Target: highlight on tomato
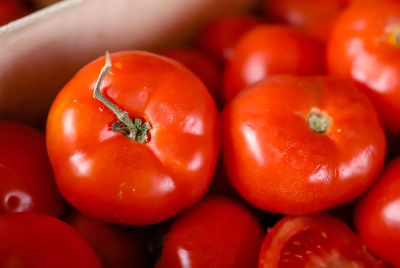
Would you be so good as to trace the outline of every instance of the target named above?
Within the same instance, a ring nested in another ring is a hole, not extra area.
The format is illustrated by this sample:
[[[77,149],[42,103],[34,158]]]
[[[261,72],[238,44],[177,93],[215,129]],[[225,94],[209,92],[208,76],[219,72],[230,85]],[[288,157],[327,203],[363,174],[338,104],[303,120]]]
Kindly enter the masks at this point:
[[[303,77],[286,75],[277,75],[265,79],[245,89],[224,107],[221,118],[221,135],[222,155],[229,180],[241,196],[252,205],[264,210],[280,214],[305,214],[319,211],[346,203],[360,195],[376,178],[384,164],[386,151],[386,138],[375,110],[369,99],[352,84],[334,77],[322,76]]]
[[[381,260],[377,259],[369,250],[367,246],[362,242],[359,236],[355,233],[342,221],[326,213],[321,212],[319,213],[300,216],[287,216],[278,221],[274,227],[268,230],[268,233],[264,239],[259,258],[259,268],[318,267],[325,267],[340,268],[345,267],[364,268],[368,267],[373,268],[389,268],[390,266]]]
[[[375,255],[391,264],[395,267],[400,267],[400,257],[398,247],[400,240],[400,157],[396,157],[385,166],[377,179],[363,195],[357,201],[354,216],[354,220],[356,228],[362,239]]]
[[[61,193],[72,206],[82,213],[94,218],[110,222],[134,225],[143,225],[152,224],[168,219],[201,198],[208,188],[215,168],[219,146],[217,120],[218,116],[216,105],[207,89],[198,77],[183,65],[171,59],[147,52],[136,51],[115,52],[106,57],[102,57],[88,64],[72,78],[60,92],[53,103],[48,116],[46,133],[48,154],[55,174],[56,181]]]
[[[385,131],[396,135],[400,135],[400,79],[400,64],[397,60],[400,56],[400,2],[396,0],[378,0],[376,1],[354,1],[339,17],[333,28],[327,47],[327,65],[329,74],[348,80],[354,83],[365,93],[369,96],[376,108]]]
[[[0,198],[1,202],[0,207],[0,214],[16,212],[32,212],[43,213],[58,218],[62,216],[67,206],[66,202],[61,195],[54,180],[54,174],[47,153],[45,135],[37,130],[29,126],[14,122],[4,121],[0,121]]]

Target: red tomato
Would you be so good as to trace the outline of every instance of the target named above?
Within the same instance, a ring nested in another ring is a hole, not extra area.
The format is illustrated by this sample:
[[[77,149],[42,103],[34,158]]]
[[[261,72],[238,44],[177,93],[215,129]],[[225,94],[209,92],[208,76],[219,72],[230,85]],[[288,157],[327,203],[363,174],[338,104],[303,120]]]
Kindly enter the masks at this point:
[[[124,111],[128,112],[130,118],[136,117],[150,123],[149,141],[141,143],[131,139],[123,133],[130,135],[127,125],[122,127],[115,114],[103,103],[92,96],[99,73],[104,64],[104,57],[96,60],[84,67],[61,91],[55,100],[49,113],[47,124],[47,148],[60,192],[71,205],[81,212],[94,218],[110,222],[137,225],[153,224],[169,218],[201,198],[208,188],[215,166],[219,147],[217,126],[218,114],[214,101],[202,82],[194,74],[181,64],[168,58],[145,52],[131,51],[111,54],[112,61],[111,74],[106,76],[101,88],[104,95]]]
[[[222,153],[229,178],[235,188],[248,202],[264,210],[281,214],[305,214],[329,208],[348,202],[362,193],[374,180],[383,166],[386,150],[386,140],[375,110],[368,98],[349,83],[333,77],[324,76],[318,77],[302,77],[282,75],[268,78],[244,90],[224,108],[221,119]]]
[[[334,27],[328,46],[328,52],[327,60],[329,72],[331,74],[356,83],[359,88],[368,95],[375,106],[386,131],[400,135],[400,62],[397,60],[400,56],[400,30],[400,2],[396,0],[378,0],[376,1],[357,1],[342,13]]]
[[[231,268],[256,267],[260,248],[265,235],[261,225],[258,221],[244,206],[237,202],[222,196],[211,195],[206,197],[177,216],[168,233],[163,248],[162,258],[156,264],[156,268],[184,267],[201,268],[208,267]]]
[[[279,74],[308,75],[315,75],[324,74],[324,59],[325,49],[323,43],[300,32],[287,26],[281,25],[262,25],[254,28],[242,36],[234,48],[234,56],[227,64],[223,80],[223,93],[225,101],[228,102],[244,88],[268,76]]]
[[[196,74],[203,82],[211,94],[218,107],[222,107],[222,63],[218,59],[203,51],[198,49],[172,48],[161,51],[159,54],[170,58],[178,61],[183,64]]]
[[[67,223],[80,233],[96,252],[105,268],[112,267],[124,268],[129,267],[141,268],[146,267],[147,257],[147,246],[145,237],[142,228],[109,223],[91,218],[74,210],[67,220]]]
[[[319,267],[342,268],[346,267],[359,268],[378,268],[391,267],[381,261],[376,259],[369,251],[358,236],[342,221],[328,214],[322,213],[303,216],[287,216],[282,219],[271,229],[269,229],[262,246],[259,259],[259,268],[272,268],[276,267],[283,268]]]
[[[43,214],[28,212],[17,212],[0,215],[0,267],[18,267],[41,268],[69,268],[73,267],[80,268],[88,267],[93,268],[102,267],[100,260],[88,243],[70,226],[64,222],[53,217]]]
[[[400,159],[398,156],[386,166],[376,181],[362,196],[358,201],[356,205],[355,216],[355,225],[361,237],[374,254],[396,267],[400,267],[400,256],[399,252],[400,236]]]
[[[29,11],[24,9],[24,8],[21,2],[16,0],[0,0],[0,26],[4,25],[10,22],[18,19],[26,15],[28,15]]]
[[[241,36],[253,27],[260,25],[265,22],[260,18],[249,15],[230,15],[220,17],[210,22],[201,30],[196,39],[196,46],[206,50],[210,52],[224,60],[229,60],[233,55],[233,47]]]
[[[44,213],[58,218],[62,216],[66,206],[66,202],[62,197],[55,183],[53,172],[46,150],[45,136],[40,132],[28,126],[12,122],[0,121],[0,198],[1,202],[0,209],[0,214],[26,211]]]
[[[281,23],[285,23],[303,30],[322,41],[326,41],[332,26],[334,20],[342,11],[347,5],[344,0],[267,0],[263,0],[263,5],[264,11],[267,16],[273,20]]]

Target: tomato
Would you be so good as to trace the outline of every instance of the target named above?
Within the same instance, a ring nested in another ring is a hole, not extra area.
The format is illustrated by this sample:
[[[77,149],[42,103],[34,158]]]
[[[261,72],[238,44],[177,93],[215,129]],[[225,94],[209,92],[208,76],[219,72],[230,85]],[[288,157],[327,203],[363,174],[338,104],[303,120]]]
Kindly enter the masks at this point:
[[[190,48],[169,48],[158,53],[162,55],[178,61],[183,64],[196,74],[204,83],[207,88],[211,94],[218,107],[222,107],[222,71],[223,67],[221,62],[215,57],[210,54],[198,49]]]
[[[229,267],[256,267],[260,248],[265,235],[261,225],[258,221],[244,206],[237,202],[225,197],[215,195],[211,195],[204,198],[177,216],[172,225],[166,237],[161,258],[155,267],[157,268],[172,267],[218,267],[222,268]]]
[[[110,267],[116,267],[121,268],[130,267],[141,268],[146,267],[147,257],[147,247],[145,235],[146,231],[142,228],[109,223],[91,218],[76,211],[73,211],[67,219],[67,223],[80,233],[96,252],[105,268]]]
[[[104,103],[93,97],[96,81],[104,64],[105,57],[93,61],[76,74],[57,96],[49,112],[46,132],[48,153],[55,173],[55,178],[61,193],[69,203],[79,211],[91,217],[109,222],[137,225],[153,224],[171,217],[201,198],[209,186],[214,170],[219,148],[217,123],[218,113],[213,99],[200,79],[180,63],[162,56],[140,51],[125,51],[111,54],[111,74],[106,75],[101,87],[102,94],[137,122],[141,119],[147,123],[136,126],[146,129],[151,128],[148,132],[138,131],[136,137],[145,139],[148,134],[148,141],[139,142],[132,139],[134,132],[118,118]]]
[[[265,21],[261,18],[250,15],[228,15],[219,17],[213,20],[203,27],[197,35],[195,42],[195,46],[206,50],[224,60],[229,60],[233,55],[233,47],[241,36],[249,30],[256,26],[261,25]]]
[[[263,5],[264,13],[275,22],[285,23],[303,30],[322,41],[326,41],[330,32],[333,22],[346,6],[348,4],[343,0],[326,0],[322,1],[318,0],[264,0]]]
[[[375,110],[369,99],[350,83],[333,77],[324,76],[306,77],[278,75],[263,80],[241,92],[222,110],[221,127],[222,155],[229,179],[235,188],[243,198],[255,206],[264,210],[281,214],[304,214],[314,212],[343,204],[357,197],[374,181],[383,166],[386,150],[386,139]]]
[[[269,229],[262,246],[259,259],[259,268],[270,268],[277,267],[281,268],[320,267],[340,268],[347,267],[359,268],[386,267],[391,267],[375,258],[357,235],[342,221],[328,214],[320,213],[302,216],[287,216],[282,219],[271,229]]]
[[[28,212],[17,212],[0,215],[0,267],[18,267],[41,268],[52,268],[56,267],[65,268],[75,267],[79,268],[88,267],[94,268],[102,266],[98,257],[86,241],[70,226],[64,222],[56,218],[44,214]]]
[[[400,257],[398,247],[400,240],[400,158],[398,156],[388,164],[384,168],[377,180],[372,185],[357,201],[354,215],[356,228],[364,242],[365,242],[374,254],[396,267],[400,267]]]
[[[20,1],[14,0],[0,0],[0,26],[4,25],[8,23],[18,19],[26,15],[28,15],[29,11],[25,9],[23,5]]]
[[[327,66],[330,74],[353,82],[365,93],[369,96],[377,110],[385,130],[390,133],[400,134],[400,79],[400,64],[397,59],[400,55],[400,43],[399,38],[400,30],[400,2],[396,0],[379,0],[375,1],[356,1],[345,10],[339,18],[333,29],[327,49]]]
[[[325,73],[324,60],[325,48],[323,43],[297,30],[285,25],[264,25],[253,28],[241,37],[237,42],[234,48],[234,55],[228,62],[224,73],[223,82],[223,93],[225,102],[229,101],[243,89],[248,86],[268,76],[279,74],[308,75],[317,75]]]
[[[58,218],[61,217],[66,207],[66,203],[58,190],[55,182],[52,168],[47,154],[44,134],[31,127],[17,123],[4,121],[0,121],[0,197],[1,201],[0,208],[0,214],[27,211],[44,213]]]

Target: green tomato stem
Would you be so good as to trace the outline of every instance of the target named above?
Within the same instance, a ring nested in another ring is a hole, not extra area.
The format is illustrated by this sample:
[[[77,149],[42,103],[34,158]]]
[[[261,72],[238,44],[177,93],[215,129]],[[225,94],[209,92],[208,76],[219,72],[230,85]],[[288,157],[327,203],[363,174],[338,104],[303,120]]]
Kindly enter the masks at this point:
[[[152,129],[149,122],[142,123],[141,119],[136,118],[132,121],[127,112],[120,109],[113,103],[104,96],[101,91],[101,85],[105,78],[107,74],[113,74],[110,70],[112,65],[111,59],[107,50],[106,55],[106,62],[100,73],[98,80],[97,80],[93,94],[94,98],[99,100],[103,103],[110,109],[114,112],[119,120],[116,123],[112,124],[112,130],[115,132],[121,132],[129,138],[133,140],[137,141],[141,143],[148,141],[148,130]]]

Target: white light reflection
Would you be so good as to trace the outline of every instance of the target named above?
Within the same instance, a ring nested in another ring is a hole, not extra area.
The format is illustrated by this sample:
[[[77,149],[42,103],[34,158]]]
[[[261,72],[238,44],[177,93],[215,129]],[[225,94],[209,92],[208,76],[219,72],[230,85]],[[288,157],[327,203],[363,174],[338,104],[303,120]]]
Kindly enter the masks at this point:
[[[391,202],[387,205],[386,205],[382,211],[382,216],[385,218],[387,222],[398,225],[400,222],[400,199],[398,199]]]
[[[100,142],[102,142],[118,134],[114,132],[113,132],[108,125],[106,125],[99,131],[99,135],[98,137]]]
[[[170,193],[168,192],[173,192],[176,188],[176,186],[172,178],[167,175],[162,175],[162,176],[156,179],[152,180],[152,188],[153,188],[155,193],[158,194],[162,193],[163,194]]]
[[[19,212],[30,211],[32,210],[32,206],[33,204],[31,196],[22,191],[15,190],[8,193],[4,198],[4,207],[10,212]],[[16,205],[16,207],[13,206]]]
[[[258,141],[256,134],[252,128],[246,125],[243,125],[241,129],[244,136],[247,147],[256,161],[261,166],[264,162],[261,146]]]
[[[266,63],[268,60],[265,55],[263,55],[259,53],[254,53],[256,54],[251,55],[247,61],[245,63],[243,68],[244,72],[244,76],[247,83],[248,84],[250,84],[258,81],[266,77],[267,73],[266,66],[270,65]]]
[[[205,128],[203,122],[203,120],[200,120],[198,116],[192,115],[186,117],[184,122],[183,123],[183,132],[199,136],[204,134],[204,130]]]
[[[313,174],[309,177],[309,181],[312,183],[323,183],[321,182],[328,183],[331,179],[330,175],[329,177],[329,172],[327,172],[327,170],[326,166],[323,166],[319,168],[317,172]]]
[[[93,160],[89,159],[88,158],[85,153],[77,152],[79,153],[75,153],[69,160],[74,167],[77,173],[77,175],[81,176],[85,176],[90,175],[93,164]]]
[[[356,175],[359,175],[365,173],[366,169],[367,171],[371,165],[372,161],[372,155],[374,148],[372,145],[370,145],[353,158],[350,161],[339,166],[339,178],[343,180],[350,178]]]
[[[199,170],[200,167],[203,166],[204,160],[203,154],[201,154],[200,152],[196,152],[193,157],[189,163],[188,162],[187,169],[193,172]]]
[[[190,268],[192,266],[190,258],[189,253],[188,251],[182,248],[179,248],[178,251],[178,255],[181,263],[181,267],[184,268]]]
[[[62,124],[63,133],[67,134],[70,140],[75,140],[77,136],[77,134],[75,128],[75,114],[74,109],[69,109],[64,112],[63,117],[61,120]]]

